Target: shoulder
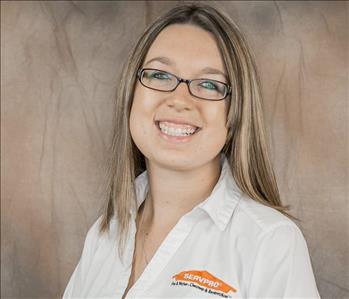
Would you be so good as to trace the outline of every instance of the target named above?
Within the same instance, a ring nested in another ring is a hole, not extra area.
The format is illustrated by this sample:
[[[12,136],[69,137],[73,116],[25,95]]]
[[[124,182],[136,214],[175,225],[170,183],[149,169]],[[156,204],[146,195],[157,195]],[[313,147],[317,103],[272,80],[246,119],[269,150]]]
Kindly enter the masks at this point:
[[[243,194],[239,202],[236,218],[240,225],[246,228],[244,232],[252,237],[257,241],[258,240],[267,239],[268,236],[273,236],[274,241],[282,242],[289,241],[293,239],[304,239],[303,234],[295,222],[275,209],[264,205]]]
[[[246,244],[246,250],[251,258],[250,265],[250,271],[251,275],[248,282],[248,298],[319,298],[315,280],[313,273],[310,256],[305,238],[296,223],[280,212],[255,201],[249,197],[243,196],[239,203],[239,208],[236,215],[240,226],[245,228],[239,232],[247,237]]]
[[[85,238],[84,249],[90,249],[88,250],[95,249],[101,236],[100,231],[100,225],[102,220],[102,216],[100,216],[95,220],[94,220],[91,226],[90,226],[88,230]]]
[[[101,244],[107,241],[111,241],[111,239],[115,239],[116,222],[115,218],[112,218],[109,225],[109,230],[105,231],[106,232],[101,232],[100,228],[103,220],[104,215],[100,215],[97,219],[93,221],[87,232],[84,246],[87,247],[95,249]]]
[[[92,224],[87,231],[82,252],[82,260],[89,264],[91,262],[97,258],[97,259],[104,256],[109,252],[117,247],[116,223],[113,217],[109,226],[109,230],[102,232],[100,230],[100,226],[103,219],[103,215],[102,215],[95,219]]]
[[[239,202],[239,216],[245,218],[245,220],[250,222],[252,226],[253,226],[257,229],[262,233],[272,230],[279,226],[286,226],[297,227],[297,225],[289,218],[280,212],[273,208],[267,206],[252,199],[244,193]]]
[[[304,273],[305,276],[312,280],[312,273],[308,247],[306,241],[302,232],[295,222],[275,209],[264,205],[244,195],[241,199],[239,205],[239,209],[237,213],[237,218],[240,226],[245,228],[239,231],[248,239],[249,245],[255,255],[254,261],[255,267],[268,268],[272,269],[275,265],[275,271],[282,264],[286,271],[295,271],[299,273]],[[298,269],[305,267],[302,271]]]
[[[103,222],[105,216],[103,215],[99,215],[96,220],[93,221],[91,226],[89,228],[87,233],[86,238],[95,239],[106,239],[115,238],[116,231],[118,227],[118,224],[117,219],[115,215],[110,219],[109,225],[109,229],[102,233],[100,227],[101,229],[102,220]]]

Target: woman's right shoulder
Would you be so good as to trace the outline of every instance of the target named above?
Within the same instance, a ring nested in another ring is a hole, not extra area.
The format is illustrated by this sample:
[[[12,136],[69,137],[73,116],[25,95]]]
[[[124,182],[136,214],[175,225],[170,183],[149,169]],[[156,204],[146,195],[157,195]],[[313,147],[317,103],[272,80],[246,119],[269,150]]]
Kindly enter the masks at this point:
[[[104,215],[100,215],[92,224],[89,228],[86,235],[85,242],[85,246],[92,247],[97,247],[99,243],[102,243],[106,241],[111,241],[116,239],[117,229],[117,222],[115,218],[116,217],[111,218],[109,225],[109,229],[103,232],[101,230],[101,224],[104,219]]]

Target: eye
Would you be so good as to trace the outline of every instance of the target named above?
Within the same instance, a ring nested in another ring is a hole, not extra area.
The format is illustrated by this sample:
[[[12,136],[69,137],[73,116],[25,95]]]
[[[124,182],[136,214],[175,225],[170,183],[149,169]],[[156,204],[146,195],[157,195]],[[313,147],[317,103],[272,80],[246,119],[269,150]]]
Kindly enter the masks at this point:
[[[217,84],[213,83],[215,82],[209,81],[202,81],[204,82],[200,83],[200,86],[205,88],[206,89],[213,90],[217,90],[218,88]]]
[[[167,72],[158,71],[154,71],[149,74],[150,79],[151,78],[161,80],[170,80],[171,78],[170,74],[166,73]]]

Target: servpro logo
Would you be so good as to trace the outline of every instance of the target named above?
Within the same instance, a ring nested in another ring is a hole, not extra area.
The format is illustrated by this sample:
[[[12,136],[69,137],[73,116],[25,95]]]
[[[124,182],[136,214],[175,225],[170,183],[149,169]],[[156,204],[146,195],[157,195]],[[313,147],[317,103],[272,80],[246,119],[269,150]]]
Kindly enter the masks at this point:
[[[231,298],[231,293],[237,292],[234,288],[227,284],[223,281],[217,278],[208,272],[206,271],[191,270],[187,271],[184,271],[177,274],[172,277],[172,281],[171,286],[183,286],[194,287],[202,291],[210,294],[214,294],[220,296],[224,298]]]

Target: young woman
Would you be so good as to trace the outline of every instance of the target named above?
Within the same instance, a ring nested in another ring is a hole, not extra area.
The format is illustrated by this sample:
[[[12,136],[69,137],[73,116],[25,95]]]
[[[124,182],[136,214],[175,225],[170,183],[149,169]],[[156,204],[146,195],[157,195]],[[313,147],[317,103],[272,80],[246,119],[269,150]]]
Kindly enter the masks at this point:
[[[306,243],[301,232],[282,206],[269,157],[264,133],[260,91],[255,67],[247,45],[237,27],[228,17],[208,5],[180,5],[156,20],[142,35],[126,63],[118,91],[110,177],[109,196],[103,213],[88,232],[81,258],[65,290],[64,298],[301,298],[319,298]]]

